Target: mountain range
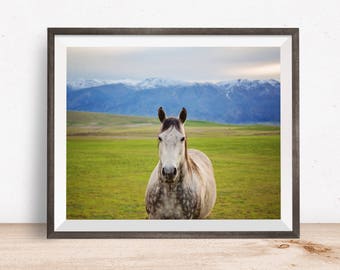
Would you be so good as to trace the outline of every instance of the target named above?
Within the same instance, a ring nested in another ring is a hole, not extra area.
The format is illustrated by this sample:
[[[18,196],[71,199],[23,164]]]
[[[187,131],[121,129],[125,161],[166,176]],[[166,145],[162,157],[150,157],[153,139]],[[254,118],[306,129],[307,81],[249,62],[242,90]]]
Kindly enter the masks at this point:
[[[213,82],[188,82],[158,78],[148,78],[142,81],[126,80],[82,80],[67,82],[67,109],[75,111],[101,112],[106,113],[129,115],[135,115],[156,117],[158,108],[162,106],[168,115],[177,115],[183,106],[188,110],[188,118],[194,120],[201,120],[224,123],[261,123],[276,124],[280,123],[280,83],[275,80],[251,80],[241,79],[229,81]]]

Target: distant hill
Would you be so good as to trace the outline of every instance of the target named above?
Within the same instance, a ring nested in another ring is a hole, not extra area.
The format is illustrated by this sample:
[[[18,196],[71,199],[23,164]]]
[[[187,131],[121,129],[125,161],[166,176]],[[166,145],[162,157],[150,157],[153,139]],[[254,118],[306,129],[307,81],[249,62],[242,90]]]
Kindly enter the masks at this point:
[[[67,126],[70,127],[131,127],[143,125],[146,126],[151,126],[151,125],[159,127],[160,126],[160,122],[157,117],[149,117],[133,116],[112,114],[100,113],[89,112],[73,111],[67,111]],[[187,120],[184,126],[195,127],[223,126],[227,126],[224,124],[210,122],[194,120]]]
[[[114,114],[147,116],[156,117],[158,107],[163,106],[168,115],[177,115],[181,108],[184,107],[188,110],[188,116],[192,119],[223,123],[267,123],[276,124],[280,122],[280,82],[273,80],[238,80],[215,83],[197,83],[176,81],[172,81],[156,78],[150,78],[141,82],[123,81],[100,81],[88,80],[80,83],[74,82],[69,82],[67,88],[67,109],[75,111],[100,112]]]
[[[157,117],[145,117],[110,114],[91,112],[67,111],[67,136],[105,137],[125,139],[131,138],[136,139],[144,138],[156,139],[161,125]],[[213,137],[213,138],[229,136],[253,136],[278,135],[281,127],[268,125],[249,125],[225,124],[203,121],[192,120],[188,119],[185,123],[186,134],[191,138]]]

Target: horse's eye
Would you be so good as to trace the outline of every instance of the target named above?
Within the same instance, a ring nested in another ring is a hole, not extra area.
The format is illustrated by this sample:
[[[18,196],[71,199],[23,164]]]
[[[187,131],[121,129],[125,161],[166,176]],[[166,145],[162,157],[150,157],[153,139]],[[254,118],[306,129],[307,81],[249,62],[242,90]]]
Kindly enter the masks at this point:
[[[181,140],[182,143],[185,139],[185,137],[182,137]]]
[[[157,140],[162,141],[162,138],[160,137],[157,138],[159,139]]]

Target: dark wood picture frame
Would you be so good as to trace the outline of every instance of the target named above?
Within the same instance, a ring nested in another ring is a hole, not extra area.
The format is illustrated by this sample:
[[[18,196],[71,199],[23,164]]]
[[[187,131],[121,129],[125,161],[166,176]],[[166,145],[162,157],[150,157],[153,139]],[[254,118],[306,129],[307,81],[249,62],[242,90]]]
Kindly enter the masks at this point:
[[[47,175],[47,237],[50,238],[295,238],[299,237],[300,231],[299,190],[299,28],[48,28],[48,106],[47,129],[48,142],[47,151],[48,166]],[[54,204],[56,195],[54,189],[54,124],[55,107],[54,98],[55,69],[54,65],[55,49],[55,35],[266,35],[280,35],[291,36],[292,40],[292,164],[292,197],[292,231],[206,231],[202,232],[198,231],[166,232],[145,232],[131,231],[127,232],[99,231],[73,232],[63,231],[55,231],[54,226]]]

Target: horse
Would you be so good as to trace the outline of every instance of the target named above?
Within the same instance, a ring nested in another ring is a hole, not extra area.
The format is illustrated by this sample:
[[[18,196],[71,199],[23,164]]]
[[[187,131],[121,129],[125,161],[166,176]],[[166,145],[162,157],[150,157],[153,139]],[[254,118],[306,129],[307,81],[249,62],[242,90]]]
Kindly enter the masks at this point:
[[[159,161],[151,174],[146,190],[145,197],[146,210],[149,219],[204,219],[210,214],[215,204],[216,196],[216,186],[212,164],[208,157],[202,152],[194,149],[187,149],[187,139],[184,128],[184,123],[188,114],[184,107],[177,118],[173,117],[167,118],[164,110],[161,106],[158,110],[158,116],[161,123],[160,131],[158,135],[158,143]]]

